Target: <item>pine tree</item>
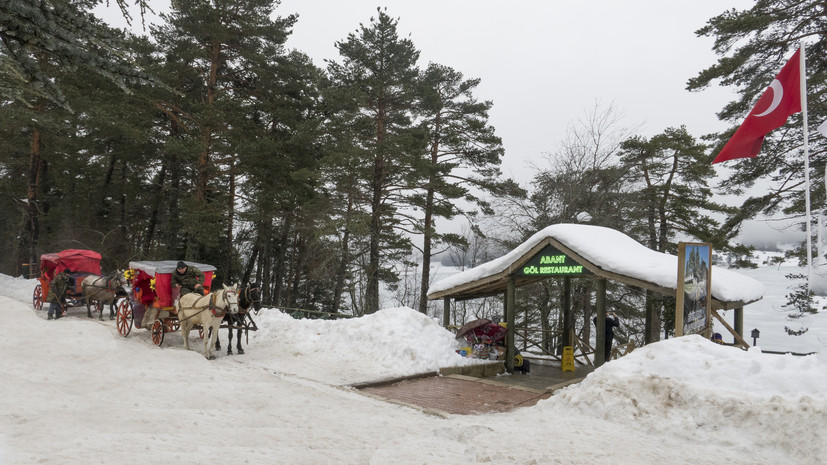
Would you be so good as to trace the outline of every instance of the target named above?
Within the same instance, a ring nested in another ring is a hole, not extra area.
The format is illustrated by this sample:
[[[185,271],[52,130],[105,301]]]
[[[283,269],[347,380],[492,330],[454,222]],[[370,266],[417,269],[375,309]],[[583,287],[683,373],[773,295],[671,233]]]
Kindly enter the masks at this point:
[[[649,139],[638,136],[629,139],[622,144],[621,162],[628,181],[636,194],[626,198],[632,202],[627,232],[634,237],[640,238],[650,249],[674,254],[678,248],[673,239],[678,235],[721,245],[727,243],[720,240],[718,223],[709,215],[714,212],[728,212],[728,208],[711,201],[712,193],[707,184],[714,174],[703,145],[698,143],[683,127],[667,129]],[[663,312],[672,312],[675,308],[666,308],[660,295],[647,290],[645,307],[650,316],[647,320],[652,325],[646,328],[645,343],[656,342],[659,338]]]
[[[478,102],[472,93],[480,83],[480,79],[464,79],[462,73],[448,67],[432,63],[422,74],[420,81],[421,91],[419,111],[420,123],[428,133],[427,146],[421,164],[422,180],[417,182],[419,187],[411,198],[411,204],[421,209],[424,215],[421,231],[423,238],[422,252],[423,256],[419,298],[419,312],[427,313],[427,293],[430,282],[430,265],[434,247],[461,244],[464,239],[459,235],[438,233],[435,224],[437,218],[450,219],[457,215],[471,217],[477,214],[476,210],[461,207],[461,200],[480,206],[485,213],[493,213],[488,203],[480,197],[480,193],[516,192],[517,188],[513,182],[501,182],[499,166],[504,153],[501,140],[488,123],[488,112],[493,105],[490,101]]]
[[[231,278],[236,274],[234,255],[228,252],[233,246],[233,226],[237,195],[236,180],[249,152],[242,149],[245,136],[249,136],[250,119],[255,117],[256,108],[248,108],[271,77],[269,73],[278,67],[279,57],[285,54],[283,45],[297,17],[270,19],[276,3],[272,0],[205,0],[193,1],[173,0],[170,14],[161,16],[168,24],[151,30],[165,56],[165,73],[183,97],[173,96],[163,104],[172,117],[181,121],[177,134],[183,143],[170,147],[179,164],[183,163],[184,173],[182,180],[190,180],[191,184],[184,187],[185,195],[180,195],[181,225],[185,230],[186,242],[179,253],[188,257],[217,263],[222,277]]]
[[[350,33],[345,40],[337,42],[336,46],[342,58],[342,63],[330,62],[328,71],[336,86],[341,88],[353,116],[351,120],[359,132],[359,149],[364,168],[360,180],[367,195],[367,209],[369,214],[365,296],[365,313],[375,313],[379,308],[379,281],[394,281],[396,277],[387,265],[382,268],[382,262],[390,263],[407,254],[410,244],[399,232],[399,228],[410,227],[410,217],[396,216],[404,206],[404,196],[417,155],[422,152],[424,138],[413,125],[412,120],[418,70],[416,65],[419,55],[411,40],[400,38],[397,31],[397,22],[379,8],[377,18],[371,18],[370,26],[361,25],[357,33]]]
[[[125,90],[132,80],[157,82],[123,55],[125,48],[121,36],[92,15],[90,10],[105,0],[53,0],[49,1],[33,0],[0,1],[0,4],[0,67],[0,98],[30,103],[33,99],[40,98],[52,101],[67,109],[72,105],[61,90],[62,82],[54,73],[43,67],[43,59],[57,63],[62,67],[92,71],[105,77]],[[126,0],[117,0],[118,6],[130,21]],[[148,0],[136,0],[143,14],[148,7]]]

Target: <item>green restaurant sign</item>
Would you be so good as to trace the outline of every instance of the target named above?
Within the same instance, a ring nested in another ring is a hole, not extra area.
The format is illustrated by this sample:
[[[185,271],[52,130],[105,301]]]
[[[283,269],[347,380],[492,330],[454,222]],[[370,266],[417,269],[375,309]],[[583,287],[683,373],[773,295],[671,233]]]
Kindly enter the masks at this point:
[[[514,274],[517,276],[567,276],[593,274],[589,270],[551,245],[547,245],[546,247],[533,257],[521,268]]]

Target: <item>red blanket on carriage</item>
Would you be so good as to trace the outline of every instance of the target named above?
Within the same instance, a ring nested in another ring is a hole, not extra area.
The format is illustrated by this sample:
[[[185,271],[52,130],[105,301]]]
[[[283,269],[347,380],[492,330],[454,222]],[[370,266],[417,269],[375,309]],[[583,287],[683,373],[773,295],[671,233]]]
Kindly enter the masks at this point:
[[[59,271],[67,268],[72,272],[83,272],[87,274],[101,275],[101,270],[100,263],[102,256],[98,253],[90,250],[74,249],[70,249],[55,253],[50,253],[41,255],[41,274],[50,280]]]

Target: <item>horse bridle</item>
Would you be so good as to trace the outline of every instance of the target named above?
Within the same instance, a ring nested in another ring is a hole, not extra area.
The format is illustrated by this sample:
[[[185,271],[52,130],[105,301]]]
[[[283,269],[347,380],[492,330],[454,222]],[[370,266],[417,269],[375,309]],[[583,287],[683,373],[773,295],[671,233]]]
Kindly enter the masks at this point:
[[[183,320],[183,322],[207,310],[212,312],[213,316],[217,317],[216,310],[222,310],[222,318],[224,313],[227,313],[226,309],[230,307],[231,303],[228,298],[227,294],[238,294],[238,290],[227,289],[223,289],[222,299],[226,305],[225,309],[219,309],[215,304],[215,300],[217,296],[217,293],[212,293],[208,294],[209,298],[209,305]],[[185,308],[190,309],[198,308],[198,307],[194,305]],[[202,298],[208,296],[201,296],[195,303],[199,302]],[[236,304],[238,307],[238,303],[236,300]],[[183,310],[185,307],[181,307]]]
[[[259,314],[259,310],[255,308],[255,303],[261,302],[261,298],[257,299],[253,299],[251,296],[251,290],[254,288],[248,284],[243,290],[244,298],[250,302],[251,306],[254,310],[253,310],[257,316]],[[261,290],[260,286],[255,288],[256,289]]]
[[[115,276],[120,274],[116,271],[108,277],[98,277],[91,286],[97,288],[103,289],[111,291],[115,291],[119,288],[113,286],[113,282],[115,281]],[[100,280],[104,280],[106,286],[102,287],[97,284]]]

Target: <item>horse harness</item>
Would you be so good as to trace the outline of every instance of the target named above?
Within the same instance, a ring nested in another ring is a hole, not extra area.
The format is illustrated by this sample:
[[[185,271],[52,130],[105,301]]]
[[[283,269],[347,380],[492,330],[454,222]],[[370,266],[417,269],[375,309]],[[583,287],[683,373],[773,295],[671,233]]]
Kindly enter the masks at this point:
[[[217,293],[208,294],[210,302],[206,307],[202,308],[197,312],[180,321],[186,321],[191,318],[192,318],[209,309],[215,318],[223,318],[227,311],[218,308],[216,305]],[[226,289],[222,295],[222,299],[226,305],[226,309],[230,304],[226,294],[237,293],[237,291]],[[185,309],[194,309],[199,307],[195,305],[187,307],[180,307],[179,311]],[[206,296],[202,296],[195,302],[198,303]]]
[[[113,283],[115,280],[114,275],[108,278],[100,277],[96,278],[92,284],[87,285],[99,289],[104,289],[110,291],[115,291],[119,288],[114,287]],[[98,284],[101,280],[105,280],[105,286],[99,286]]]

